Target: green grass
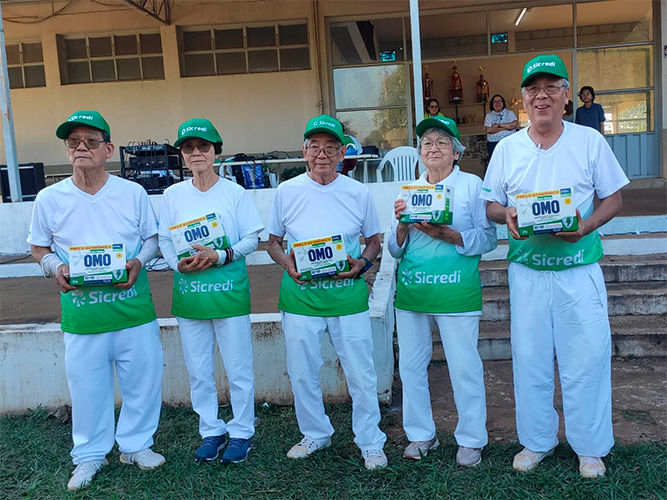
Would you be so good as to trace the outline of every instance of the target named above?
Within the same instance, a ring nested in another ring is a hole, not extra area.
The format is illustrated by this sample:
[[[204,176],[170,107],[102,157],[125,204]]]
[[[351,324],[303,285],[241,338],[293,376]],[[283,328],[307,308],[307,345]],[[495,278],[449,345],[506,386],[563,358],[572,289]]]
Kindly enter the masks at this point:
[[[116,448],[108,456],[110,465],[104,467],[87,488],[71,494],[66,487],[72,467],[69,455],[71,444],[70,425],[51,417],[41,408],[20,416],[7,416],[0,419],[0,496],[1,500],[36,499],[273,499],[367,498],[372,499],[535,499],[630,500],[667,498],[667,443],[656,443],[616,446],[605,460],[608,469],[605,478],[590,481],[579,477],[576,457],[568,445],[563,444],[533,472],[526,474],[517,473],[511,468],[512,457],[521,449],[518,444],[492,443],[484,449],[484,461],[477,467],[464,469],[454,464],[455,444],[452,437],[440,435],[442,446],[421,463],[406,462],[401,457],[405,441],[400,426],[400,413],[384,411],[381,427],[397,438],[389,438],[385,448],[390,465],[385,471],[365,471],[350,430],[350,405],[327,407],[336,431],[332,446],[303,461],[288,460],[284,453],[300,438],[293,409],[288,407],[258,407],[260,422],[248,462],[239,465],[195,464],[192,456],[199,443],[196,416],[190,408],[164,407],[154,449],[165,455],[168,463],[152,472],[120,464]],[[223,409],[223,418],[229,418],[229,409]]]

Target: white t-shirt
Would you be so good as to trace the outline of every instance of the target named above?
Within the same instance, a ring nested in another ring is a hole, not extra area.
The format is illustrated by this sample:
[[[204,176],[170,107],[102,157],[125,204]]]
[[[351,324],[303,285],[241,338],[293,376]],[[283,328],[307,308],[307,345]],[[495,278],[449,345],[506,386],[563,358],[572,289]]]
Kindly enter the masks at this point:
[[[340,175],[328,185],[322,185],[314,181],[306,174],[302,174],[279,185],[276,192],[269,222],[268,232],[276,236],[287,238],[289,252],[294,242],[339,234],[343,235],[347,253],[356,258],[361,255],[359,240],[360,234],[366,237],[379,233],[381,228],[373,200],[367,187],[357,181],[345,176]]]
[[[177,269],[178,260],[168,227],[213,213],[221,220],[231,246],[235,246],[244,236],[262,231],[264,227],[256,208],[251,198],[244,188],[226,179],[220,178],[215,185],[205,192],[201,191],[194,186],[191,180],[175,184],[165,190],[162,199],[159,214],[159,234],[160,250],[172,269]]]
[[[527,128],[501,141],[495,149],[482,187],[481,198],[488,201],[494,201],[504,206],[515,206],[515,198],[518,194],[566,188],[571,188],[573,201],[584,219],[594,212],[594,194],[603,199],[615,193],[629,182],[621,167],[603,136],[593,129],[563,121],[563,132],[555,144],[544,151],[528,136]],[[603,255],[599,234],[595,230],[574,245],[548,235],[537,235],[521,241],[510,239],[509,259],[536,269],[550,269],[559,270],[596,261]]]
[[[39,192],[35,200],[30,231],[27,241],[31,244],[44,247],[54,246],[55,253],[64,263],[69,263],[68,250],[70,246],[124,243],[128,260],[134,258],[141,249],[142,242],[158,233],[155,215],[146,192],[141,185],[109,174],[107,182],[100,191],[93,195],[88,194],[76,187],[70,177]]]

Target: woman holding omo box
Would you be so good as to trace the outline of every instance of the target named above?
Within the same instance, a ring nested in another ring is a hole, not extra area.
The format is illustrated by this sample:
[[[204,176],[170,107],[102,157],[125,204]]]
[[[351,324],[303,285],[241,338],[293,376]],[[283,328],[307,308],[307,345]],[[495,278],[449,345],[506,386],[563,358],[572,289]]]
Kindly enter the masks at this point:
[[[213,461],[226,446],[222,459],[223,463],[243,462],[252,446],[251,439],[254,433],[254,382],[250,318],[250,292],[245,257],[256,249],[258,241],[257,234],[264,229],[259,215],[250,197],[242,187],[219,176],[213,171],[213,162],[222,149],[222,138],[209,120],[198,118],[187,121],[180,126],[175,146],[179,147],[186,165],[193,173],[192,179],[172,186],[165,190],[159,212],[159,245],[165,259],[174,271],[172,313],[177,317],[185,362],[190,375],[191,397],[193,408],[199,416],[199,431],[204,441],[194,454],[197,461]],[[229,383],[233,419],[227,423],[218,418],[218,398],[214,376],[215,340],[219,346]]]
[[[463,466],[473,466],[481,462],[481,449],[487,444],[485,394],[482,363],[477,350],[478,331],[482,305],[481,286],[478,265],[481,255],[494,249],[497,244],[495,224],[488,220],[484,204],[479,198],[482,182],[479,177],[461,171],[457,163],[465,149],[460,142],[460,134],[454,121],[445,117],[433,117],[422,120],[417,126],[417,133],[420,137],[419,151],[426,170],[416,182],[404,188],[394,207],[396,217],[393,222],[393,231],[388,243],[391,254],[400,260],[395,303],[399,352],[399,368],[403,389],[403,426],[410,442],[404,453],[404,458],[419,460],[439,445],[431,410],[427,371],[432,354],[432,322],[438,324],[449,369],[459,420],[454,434],[459,447],[456,457],[457,463]],[[444,217],[434,213],[427,221],[424,210],[418,210],[419,198],[414,199],[415,188],[421,190],[424,201],[447,195]]]

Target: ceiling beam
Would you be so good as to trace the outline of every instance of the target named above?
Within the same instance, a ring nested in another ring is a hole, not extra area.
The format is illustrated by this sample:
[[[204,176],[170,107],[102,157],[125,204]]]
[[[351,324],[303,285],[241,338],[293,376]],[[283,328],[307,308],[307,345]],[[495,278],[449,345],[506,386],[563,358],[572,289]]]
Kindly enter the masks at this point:
[[[170,13],[168,0],[120,0],[123,2],[166,25],[170,25]]]

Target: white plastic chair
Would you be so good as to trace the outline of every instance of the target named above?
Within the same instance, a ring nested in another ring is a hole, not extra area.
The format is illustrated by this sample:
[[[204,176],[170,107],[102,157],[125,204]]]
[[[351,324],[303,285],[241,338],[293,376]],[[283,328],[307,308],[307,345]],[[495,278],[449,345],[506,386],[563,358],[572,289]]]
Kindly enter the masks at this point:
[[[394,181],[406,181],[415,179],[415,166],[420,160],[419,155],[416,148],[407,146],[402,146],[390,150],[384,157],[378,166],[376,174],[377,182],[383,182],[382,174],[385,164],[389,163],[393,170],[393,175]]]

